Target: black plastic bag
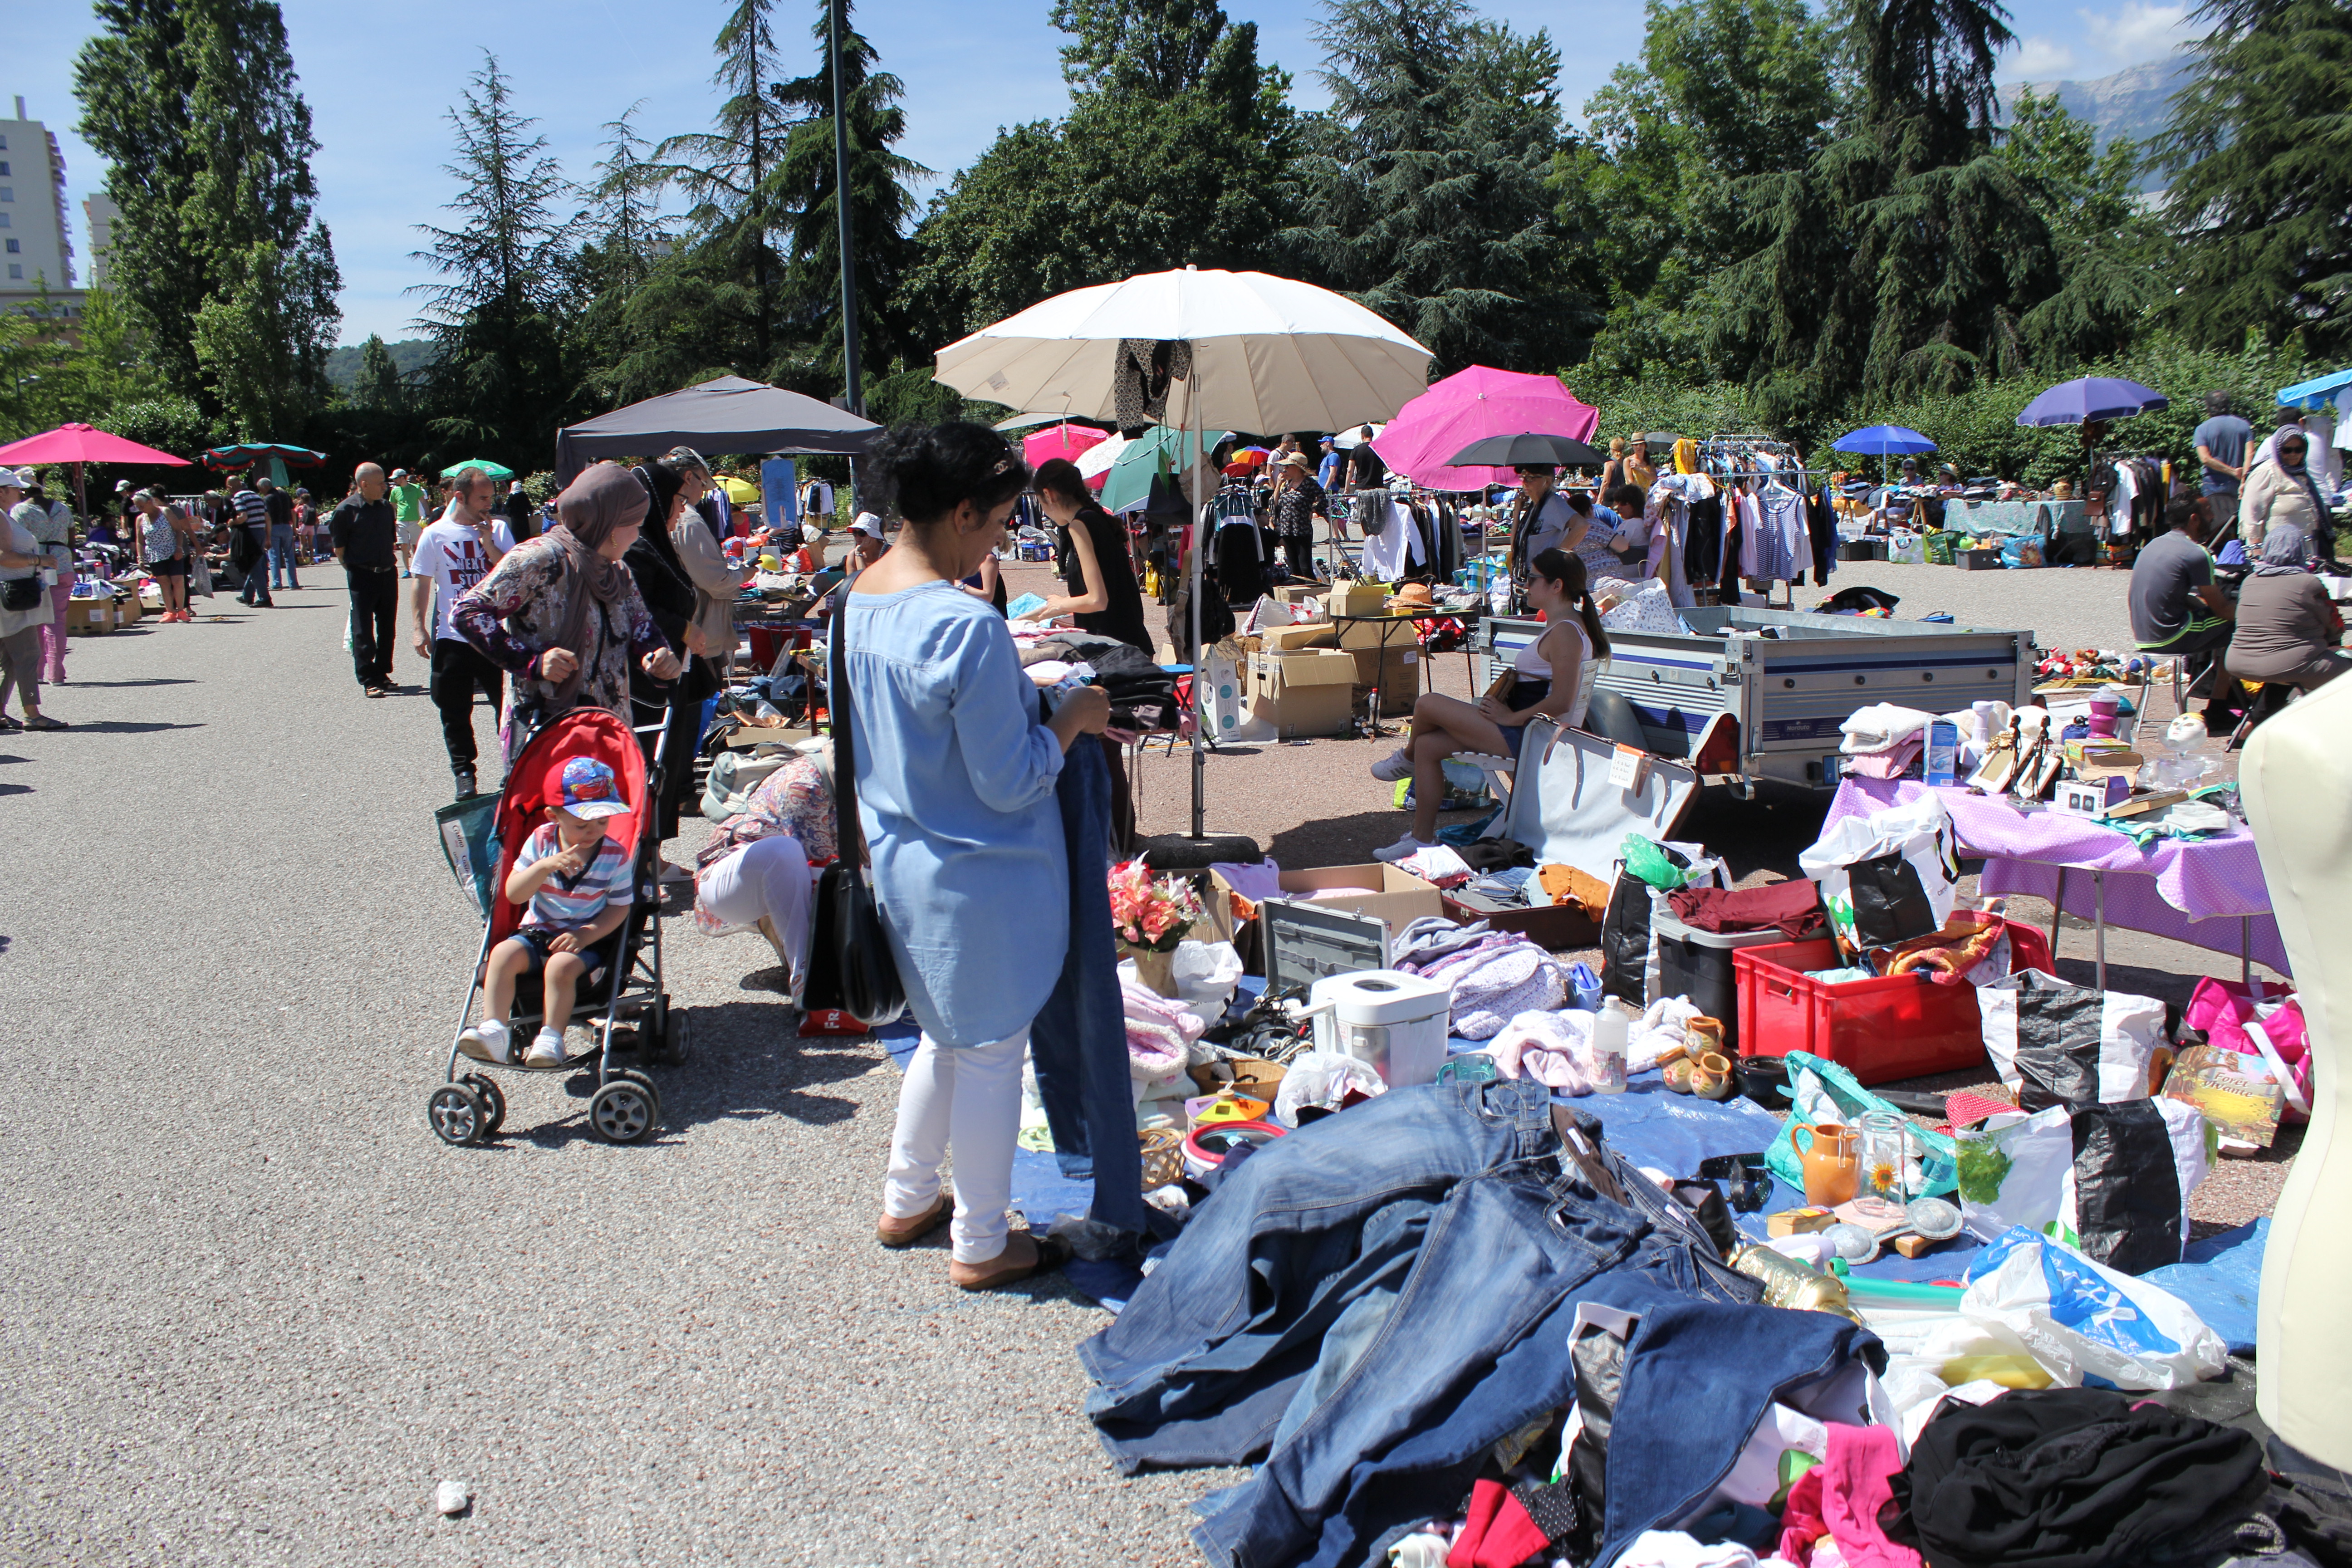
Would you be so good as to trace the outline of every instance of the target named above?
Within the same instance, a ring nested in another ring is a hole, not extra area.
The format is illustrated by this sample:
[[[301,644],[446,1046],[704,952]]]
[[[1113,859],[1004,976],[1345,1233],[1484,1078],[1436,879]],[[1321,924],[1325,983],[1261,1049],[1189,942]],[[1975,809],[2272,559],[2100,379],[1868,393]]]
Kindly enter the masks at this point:
[[[1916,868],[1899,852],[1857,861],[1847,866],[1857,943],[1865,949],[1889,946],[1935,934],[1941,927]]]

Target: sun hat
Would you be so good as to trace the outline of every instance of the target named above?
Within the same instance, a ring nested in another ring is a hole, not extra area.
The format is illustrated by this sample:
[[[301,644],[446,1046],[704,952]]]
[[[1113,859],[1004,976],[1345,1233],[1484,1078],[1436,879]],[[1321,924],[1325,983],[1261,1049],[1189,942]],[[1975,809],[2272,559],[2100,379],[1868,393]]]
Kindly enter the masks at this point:
[[[1314,465],[1313,461],[1302,452],[1294,451],[1286,455],[1283,460],[1283,466],[1295,468],[1307,471],[1312,471]]]
[[[858,513],[853,523],[850,531],[864,534],[877,541],[885,541],[885,536],[881,521],[877,515],[869,511]]]
[[[33,471],[29,468],[21,470],[0,468],[0,487],[11,487],[22,489],[28,489],[34,487],[36,480]]]
[[[1434,608],[1431,590],[1426,583],[1412,582],[1405,584],[1388,601],[1391,609],[1397,610]]]
[[[561,768],[561,808],[574,816],[591,820],[625,815],[630,809],[621,796],[614,771],[601,761],[585,756],[568,759]]]

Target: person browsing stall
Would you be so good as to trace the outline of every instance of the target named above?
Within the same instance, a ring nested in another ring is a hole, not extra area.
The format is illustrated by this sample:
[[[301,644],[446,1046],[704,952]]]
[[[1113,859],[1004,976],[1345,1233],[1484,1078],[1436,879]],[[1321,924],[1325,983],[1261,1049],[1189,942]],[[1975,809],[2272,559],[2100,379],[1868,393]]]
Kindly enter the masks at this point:
[[[611,767],[593,757],[575,756],[560,763],[561,799],[520,850],[502,891],[509,903],[529,906],[515,934],[494,947],[485,967],[482,1017],[459,1035],[459,1051],[472,1058],[501,1063],[513,1061],[508,1023],[518,977],[543,972],[542,1025],[521,1060],[528,1067],[553,1067],[565,1059],[563,1038],[582,978],[593,983],[618,955],[604,944],[626,919],[634,899],[630,847],[608,834],[609,820],[628,811]]]
[[[898,429],[882,437],[873,457],[905,521],[890,552],[847,584],[836,656],[845,661],[846,690],[837,698],[854,733],[855,786],[884,927],[921,1037],[903,1079],[877,1235],[883,1246],[908,1247],[952,1216],[950,1281],[971,1290],[1011,1283],[1062,1260],[1057,1246],[1007,1231],[1011,1168],[1021,1113],[1022,1069],[1032,1023],[1057,983],[1071,936],[1067,859],[1056,785],[1069,746],[1108,727],[1109,700],[1097,686],[1073,689],[1046,715],[1040,689],[1023,673],[1008,624],[957,585],[1001,540],[1029,472],[1003,436],[982,426],[957,422]],[[940,1166],[952,1150],[954,1193],[943,1190]]]
[[[2232,636],[2233,605],[2214,581],[2212,559],[2203,547],[2205,502],[2181,497],[2168,503],[2168,531],[2138,552],[2132,569],[2128,591],[2129,617],[2137,650],[2163,657],[2189,659],[2210,653],[2220,666]],[[2227,680],[2217,667],[2207,713],[2209,728],[2221,723],[2227,710],[2222,705]]]
[[[613,463],[601,461],[581,473],[558,499],[559,524],[504,555],[488,576],[460,595],[450,617],[461,637],[510,676],[507,710],[501,726],[509,763],[540,724],[580,706],[599,707],[631,724],[629,670],[633,661],[661,681],[677,679],[682,667],[651,617],[622,558],[636,539],[650,504],[646,489],[633,474]]]
[[[1584,521],[1555,489],[1556,468],[1551,464],[1533,464],[1518,466],[1519,492],[1513,508],[1511,560],[1516,570],[1522,571],[1540,554],[1554,549],[1572,549],[1584,534]]]
[[[2305,691],[2315,689],[2352,667],[2352,660],[2333,647],[2344,626],[2322,580],[2310,570],[2308,542],[2291,523],[2275,522],[2265,536],[2261,562],[2241,586],[2225,663],[2231,678],[2284,684]]]
[[[452,624],[452,613],[460,595],[486,577],[515,545],[509,528],[495,510],[495,484],[481,469],[467,468],[458,473],[448,510],[419,534],[414,552],[409,597],[414,626],[413,647],[430,667],[429,691],[439,715],[458,800],[476,794],[478,749],[473,716],[475,694],[480,692],[495,722],[503,702],[504,671],[469,644]]]
[[[1527,590],[1528,602],[1547,622],[1546,630],[1515,655],[1508,690],[1491,691],[1475,704],[1433,692],[1424,693],[1414,701],[1411,742],[1371,768],[1372,777],[1386,784],[1410,778],[1413,781],[1414,814],[1411,830],[1394,844],[1373,852],[1381,861],[1399,860],[1436,845],[1436,819],[1446,792],[1443,763],[1460,752],[1516,758],[1528,723],[1539,715],[1570,728],[1582,725],[1600,662],[1609,658],[1609,644],[1581,559],[1552,548],[1535,557]]]
[[[2240,532],[2247,551],[2261,556],[2268,531],[2274,524],[2291,527],[2308,543],[2316,544],[2328,539],[2327,524],[2330,513],[2308,463],[2309,439],[2299,424],[2281,426],[2272,437],[2271,456],[2258,460],[2244,485],[2239,507]]]
[[[1154,652],[1131,563],[1127,529],[1096,500],[1074,462],[1055,458],[1038,467],[1034,482],[1040,506],[1062,531],[1067,547],[1063,552],[1065,594],[1051,597],[1024,621],[1045,624],[1067,615],[1079,629],[1119,640],[1150,655]]]
[[[191,621],[187,595],[190,542],[195,524],[177,504],[167,504],[157,491],[148,489],[138,491],[132,499],[138,518],[137,542],[142,563],[159,584],[163,600],[163,624]]]

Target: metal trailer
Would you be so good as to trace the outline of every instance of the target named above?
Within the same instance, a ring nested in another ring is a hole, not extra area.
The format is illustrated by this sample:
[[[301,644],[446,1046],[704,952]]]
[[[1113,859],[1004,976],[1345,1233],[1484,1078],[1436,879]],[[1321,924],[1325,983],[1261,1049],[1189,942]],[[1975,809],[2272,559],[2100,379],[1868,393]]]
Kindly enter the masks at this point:
[[[1697,607],[1679,612],[1691,635],[1611,631],[1612,654],[1596,682],[1585,729],[1659,755],[1688,761],[1706,782],[1737,784],[1750,796],[1764,779],[1820,789],[1836,786],[1841,723],[1856,710],[1882,701],[1943,714],[1990,699],[2019,706],[2031,702],[2037,655],[2032,632],[1746,607]],[[1477,637],[1483,691],[1545,627],[1535,619],[1485,620]]]

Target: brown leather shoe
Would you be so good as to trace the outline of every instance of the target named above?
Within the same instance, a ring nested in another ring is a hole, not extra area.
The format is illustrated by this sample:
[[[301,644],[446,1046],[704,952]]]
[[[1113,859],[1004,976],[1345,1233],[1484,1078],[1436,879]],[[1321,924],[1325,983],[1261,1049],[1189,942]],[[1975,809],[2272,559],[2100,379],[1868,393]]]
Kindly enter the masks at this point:
[[[877,1241],[886,1247],[901,1248],[914,1245],[950,1219],[953,1212],[954,1199],[952,1189],[943,1189],[930,1208],[914,1216],[900,1218],[885,1215],[877,1222],[876,1233]]]
[[[1050,1237],[1041,1237],[1028,1232],[1011,1233],[1005,1247],[996,1258],[976,1264],[950,1261],[950,1273],[951,1282],[963,1290],[975,1291],[998,1288],[1060,1268],[1072,1255],[1065,1243]]]

